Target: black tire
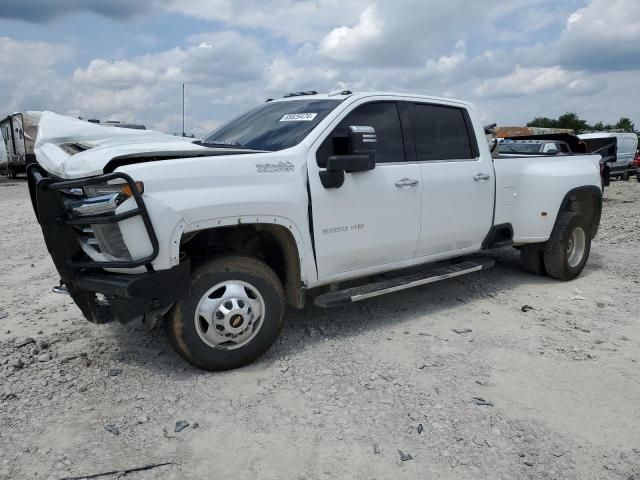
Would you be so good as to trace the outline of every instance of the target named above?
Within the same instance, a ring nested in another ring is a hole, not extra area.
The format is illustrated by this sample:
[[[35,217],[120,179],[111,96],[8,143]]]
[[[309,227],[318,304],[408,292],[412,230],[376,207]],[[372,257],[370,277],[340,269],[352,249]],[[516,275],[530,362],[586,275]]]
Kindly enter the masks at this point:
[[[628,181],[630,177],[630,175],[628,171],[625,171],[620,178],[624,181]]]
[[[636,174],[636,178],[639,183],[640,181],[640,169]]]
[[[534,244],[522,246],[520,250],[520,263],[523,269],[528,272],[537,275],[546,275],[546,270],[544,264],[544,256],[543,249],[540,245]]]
[[[165,330],[172,347],[189,363],[204,370],[218,371],[236,368],[252,363],[267,351],[275,341],[282,327],[285,308],[285,299],[283,287],[279,279],[269,266],[254,258],[242,256],[224,256],[212,260],[202,265],[192,274],[190,298],[177,302],[165,318]],[[209,289],[224,281],[240,281],[251,285],[260,293],[264,302],[264,309],[261,327],[254,338],[247,343],[233,350],[222,350],[213,347],[204,342],[197,332],[195,314],[200,300]]]
[[[554,278],[567,281],[576,278],[582,271],[587,261],[590,252],[591,238],[591,225],[584,217],[574,212],[561,212],[556,222],[550,238],[544,251],[544,264],[548,275]],[[581,254],[579,261],[572,265],[569,261],[568,250],[570,246],[570,242],[573,242],[572,234],[575,230],[578,235],[581,228],[584,236],[583,245],[579,250]]]
[[[7,173],[7,177],[10,179],[16,179],[17,177],[17,173],[15,169],[11,167],[8,167]]]

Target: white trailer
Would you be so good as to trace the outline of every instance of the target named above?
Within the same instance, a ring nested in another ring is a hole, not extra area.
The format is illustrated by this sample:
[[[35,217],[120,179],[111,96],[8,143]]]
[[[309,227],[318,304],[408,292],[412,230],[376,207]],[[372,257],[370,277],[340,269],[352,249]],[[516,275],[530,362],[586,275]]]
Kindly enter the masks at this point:
[[[31,163],[35,162],[34,146],[37,135],[38,126],[41,116],[41,112],[16,112],[0,120],[0,130],[2,134],[4,146],[7,154],[6,169],[6,173],[9,178],[16,178],[17,174],[22,173],[26,173],[26,166]]]

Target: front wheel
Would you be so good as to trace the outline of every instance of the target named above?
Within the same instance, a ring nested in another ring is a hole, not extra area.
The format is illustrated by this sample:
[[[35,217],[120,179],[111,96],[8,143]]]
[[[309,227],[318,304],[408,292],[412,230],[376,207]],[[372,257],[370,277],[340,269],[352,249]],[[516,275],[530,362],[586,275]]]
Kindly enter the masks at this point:
[[[590,234],[591,230],[590,224],[580,215],[574,212],[564,212],[560,213],[544,252],[544,265],[548,275],[561,280],[571,280],[577,277],[582,271],[587,261],[590,252],[591,238]]]
[[[622,174],[621,179],[624,181],[628,181],[630,177],[630,175],[628,171],[627,170]]]
[[[240,256],[225,256],[210,261],[198,268],[192,275],[191,294],[187,299],[177,302],[165,319],[165,329],[172,346],[183,358],[196,367],[214,371],[237,368],[253,362],[267,351],[277,338],[282,326],[285,307],[284,292],[280,280],[269,266],[255,258]]]

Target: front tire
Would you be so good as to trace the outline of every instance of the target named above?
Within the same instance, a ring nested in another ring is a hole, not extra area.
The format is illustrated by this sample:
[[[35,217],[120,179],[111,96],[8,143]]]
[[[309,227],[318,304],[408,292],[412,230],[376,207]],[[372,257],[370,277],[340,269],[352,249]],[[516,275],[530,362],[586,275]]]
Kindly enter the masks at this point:
[[[271,268],[257,259],[241,256],[226,256],[211,260],[198,268],[192,275],[191,294],[187,299],[177,302],[165,319],[165,329],[172,347],[189,363],[204,370],[218,371],[236,368],[252,363],[267,351],[275,341],[282,327],[285,308],[285,297],[281,282]]]
[[[590,234],[591,230],[589,222],[582,216],[574,212],[561,212],[558,218],[544,252],[544,264],[548,275],[561,280],[571,280],[577,277],[582,271],[587,261],[590,252],[591,240]]]
[[[626,171],[622,174],[621,179],[624,181],[628,181],[630,177],[630,175],[628,171]]]

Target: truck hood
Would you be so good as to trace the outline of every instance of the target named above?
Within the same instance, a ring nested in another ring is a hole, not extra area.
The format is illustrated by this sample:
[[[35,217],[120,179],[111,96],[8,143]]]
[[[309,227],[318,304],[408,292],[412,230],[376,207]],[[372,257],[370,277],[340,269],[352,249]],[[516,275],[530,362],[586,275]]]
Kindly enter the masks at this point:
[[[194,139],[174,136],[151,130],[136,130],[106,126],[56,114],[51,112],[43,112],[38,128],[38,132],[34,150],[38,163],[51,174],[64,179],[71,179],[98,175],[122,165],[147,161],[200,156],[210,156],[246,153],[248,151],[226,148],[210,148],[192,143]]]

